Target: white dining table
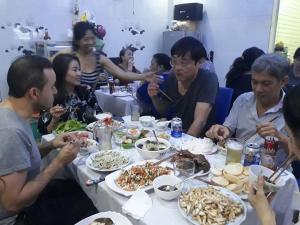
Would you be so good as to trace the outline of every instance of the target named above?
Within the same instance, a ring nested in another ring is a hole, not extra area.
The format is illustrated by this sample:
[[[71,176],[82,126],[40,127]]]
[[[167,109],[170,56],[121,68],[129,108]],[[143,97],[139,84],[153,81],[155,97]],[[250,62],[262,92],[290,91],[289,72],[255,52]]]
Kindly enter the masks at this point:
[[[78,156],[72,163],[65,167],[63,171],[60,172],[59,177],[72,177],[78,182],[84,191],[93,202],[95,206],[100,212],[105,211],[113,211],[122,213],[122,206],[126,203],[129,198],[121,195],[113,191],[103,182],[93,186],[87,187],[85,183],[88,179],[95,179],[108,174],[93,171],[86,167],[85,162],[86,157]],[[137,220],[127,215],[127,218],[131,221],[133,225],[166,225],[170,224],[175,225],[186,225],[190,224],[180,213],[177,204],[177,200],[167,201],[161,199],[152,191],[146,193],[148,193],[152,200],[153,204],[151,208],[142,219]],[[272,201],[272,207],[276,214],[277,225],[287,225],[291,224],[293,213],[291,206],[292,198],[294,192],[299,191],[296,180],[292,173],[286,172],[283,177],[286,181],[285,187],[278,191]],[[219,152],[217,153],[205,156],[211,165],[221,167],[225,165],[225,155]],[[259,224],[256,214],[250,204],[246,200],[247,210],[246,220],[241,225],[254,225]],[[127,151],[135,163],[143,160],[142,158],[135,149],[121,150],[119,146],[115,150]],[[194,139],[191,136],[184,134],[181,139],[170,138],[170,142],[176,144]],[[58,151],[52,151],[51,154],[44,159],[43,164],[45,165],[49,164],[49,161],[54,158]],[[53,139],[54,135],[50,134],[42,136],[42,141],[49,141]]]
[[[131,112],[130,107],[135,101],[134,97],[130,96],[130,95],[122,97],[113,95],[108,92],[105,92],[101,90],[96,90],[95,93],[97,100],[98,104],[104,113],[105,112],[109,112],[113,114],[115,116],[121,116],[119,117],[130,115]]]

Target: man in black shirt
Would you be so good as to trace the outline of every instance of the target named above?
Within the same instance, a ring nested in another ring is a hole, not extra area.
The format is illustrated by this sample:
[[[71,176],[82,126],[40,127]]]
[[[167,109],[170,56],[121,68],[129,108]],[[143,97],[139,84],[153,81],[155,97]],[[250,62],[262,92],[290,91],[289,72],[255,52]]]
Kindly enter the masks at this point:
[[[157,111],[161,114],[174,110],[176,115],[182,119],[183,123],[183,130],[190,135],[197,137],[205,133],[205,126],[211,121],[210,114],[213,105],[215,101],[218,90],[218,80],[216,74],[210,72],[206,70],[202,70],[200,67],[202,61],[205,56],[205,49],[200,41],[192,37],[185,37],[176,42],[171,49],[171,63],[173,67],[171,75],[165,83],[165,92],[172,100],[166,98],[162,95],[157,95],[160,92],[158,84],[153,82],[148,85],[148,93]]]

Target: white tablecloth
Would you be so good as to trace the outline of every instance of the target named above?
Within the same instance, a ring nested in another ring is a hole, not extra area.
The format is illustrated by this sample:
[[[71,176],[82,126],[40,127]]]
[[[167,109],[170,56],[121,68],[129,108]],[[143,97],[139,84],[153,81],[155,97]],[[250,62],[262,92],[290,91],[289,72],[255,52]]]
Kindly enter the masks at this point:
[[[98,104],[103,111],[104,112],[109,112],[113,114],[115,116],[123,116],[130,115],[130,105],[134,103],[134,99],[132,96],[120,97],[116,97],[107,92],[103,92],[100,90],[96,90],[95,93],[97,100]]]
[[[128,198],[121,195],[109,189],[105,182],[100,183],[96,186],[88,187],[84,184],[86,180],[92,178],[98,178],[100,174],[90,170],[85,165],[85,158],[79,157],[73,161],[73,163],[66,167],[63,173],[64,176],[72,176],[76,179],[83,189],[93,202],[96,207],[99,211],[114,211],[122,213],[122,207],[128,199]],[[169,224],[176,225],[189,225],[188,221],[182,216],[177,208],[177,200],[171,201],[165,201],[158,198],[153,191],[148,193],[153,201],[153,207],[146,213],[145,217],[140,220],[136,220],[129,216],[128,217],[134,225],[165,225]],[[291,205],[293,193],[298,190],[297,182],[291,173],[287,172],[287,175],[283,177],[287,180],[286,185],[282,190],[278,191],[272,202],[272,206],[277,216],[277,225],[286,225],[291,224],[293,212]],[[247,204],[248,210],[246,219],[242,225],[258,225],[259,223],[254,211],[248,202]],[[214,165],[221,166],[225,164],[225,156],[219,153],[206,156],[210,163]],[[127,150],[135,161],[139,161],[143,159],[134,148],[130,150]],[[53,139],[53,134],[42,136],[44,142]],[[43,163],[48,164],[47,160],[54,157],[57,153],[54,151],[51,156],[47,157]],[[191,139],[192,137],[185,134],[182,139],[183,140]],[[102,173],[101,175],[106,175]]]

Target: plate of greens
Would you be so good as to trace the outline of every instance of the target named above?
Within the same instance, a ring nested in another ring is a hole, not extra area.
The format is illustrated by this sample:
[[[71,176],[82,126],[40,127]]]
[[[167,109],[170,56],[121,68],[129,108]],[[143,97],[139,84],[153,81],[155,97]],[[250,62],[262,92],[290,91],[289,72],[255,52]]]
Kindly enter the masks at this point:
[[[57,127],[54,131],[55,134],[59,134],[67,132],[76,131],[85,130],[86,124],[76,120],[67,120],[69,121],[60,122]]]

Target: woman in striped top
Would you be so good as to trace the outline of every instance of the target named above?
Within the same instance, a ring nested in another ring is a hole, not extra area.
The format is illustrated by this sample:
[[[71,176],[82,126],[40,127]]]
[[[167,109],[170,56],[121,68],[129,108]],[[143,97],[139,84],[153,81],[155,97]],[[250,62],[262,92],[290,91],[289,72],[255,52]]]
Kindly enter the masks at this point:
[[[121,79],[130,80],[138,80],[155,81],[156,77],[153,72],[149,72],[141,74],[136,73],[128,71],[124,71],[114,64],[110,59],[103,55],[94,52],[96,40],[96,37],[94,27],[91,23],[87,22],[79,22],[74,25],[73,34],[73,40],[72,42],[73,48],[71,49],[62,50],[52,57],[54,58],[57,54],[64,53],[74,53],[79,58],[81,67],[82,74],[82,78],[81,82],[84,84],[87,84],[95,88],[97,82],[101,79],[102,68],[104,69],[110,74],[117,78]]]

